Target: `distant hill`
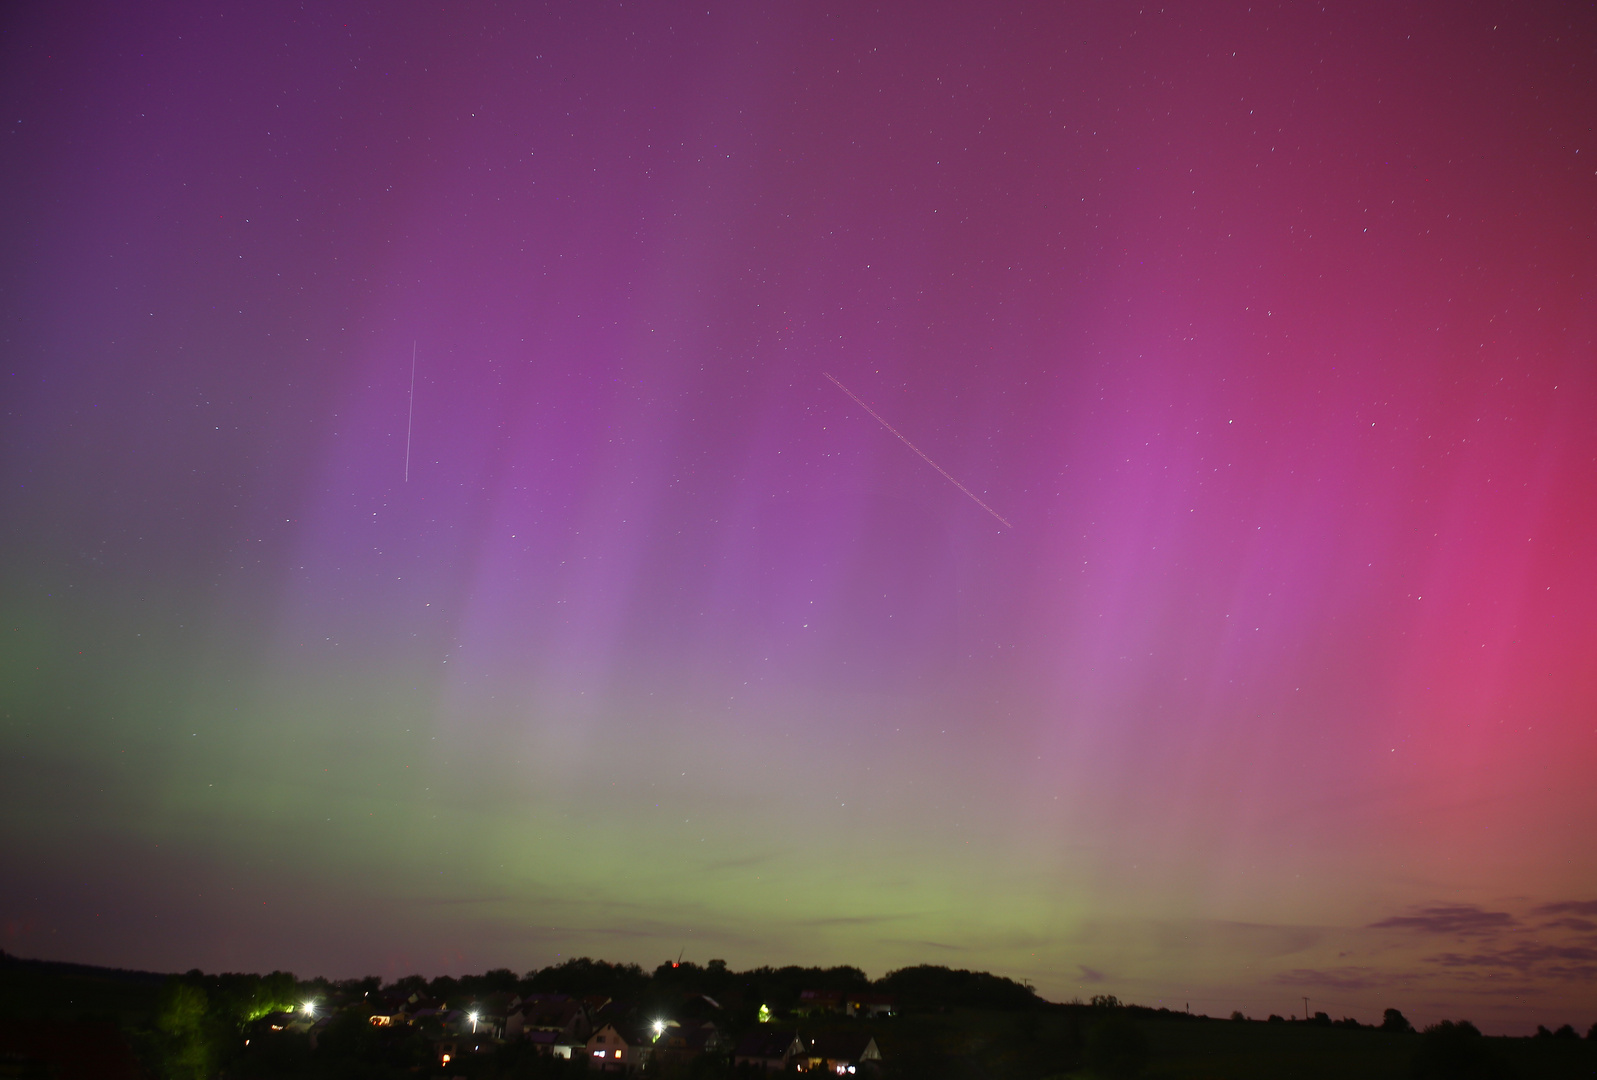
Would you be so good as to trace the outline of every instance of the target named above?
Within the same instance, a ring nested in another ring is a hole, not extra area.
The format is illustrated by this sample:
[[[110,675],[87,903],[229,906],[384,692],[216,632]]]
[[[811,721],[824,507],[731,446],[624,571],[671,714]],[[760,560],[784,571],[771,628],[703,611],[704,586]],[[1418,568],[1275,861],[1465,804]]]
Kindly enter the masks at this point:
[[[21,958],[0,950],[0,969],[16,967],[37,972],[77,975],[159,984],[169,978],[170,974],[131,969],[115,968],[68,962]]]
[[[20,958],[0,951],[0,1017],[42,1019],[74,1019],[88,1015],[124,1023],[145,1023],[153,1015],[160,990],[172,976],[159,973],[63,962]]]

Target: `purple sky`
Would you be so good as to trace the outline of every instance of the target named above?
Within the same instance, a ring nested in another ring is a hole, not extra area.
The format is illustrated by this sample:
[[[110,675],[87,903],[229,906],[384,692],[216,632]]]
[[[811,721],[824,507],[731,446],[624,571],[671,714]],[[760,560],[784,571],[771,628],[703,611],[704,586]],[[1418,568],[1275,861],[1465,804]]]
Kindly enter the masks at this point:
[[[1288,1013],[1304,994],[1333,1015],[1467,1016],[1494,1032],[1597,1019],[1597,242],[1597,13],[1577,4],[883,5],[321,5],[175,4],[31,8],[0,22],[0,340],[0,860],[24,887],[0,890],[0,946],[12,953],[128,966],[397,975],[545,965],[567,955],[760,963],[951,964],[1031,979],[1050,998],[1102,993],[1213,1012]],[[951,483],[825,377],[830,374],[947,473]]]

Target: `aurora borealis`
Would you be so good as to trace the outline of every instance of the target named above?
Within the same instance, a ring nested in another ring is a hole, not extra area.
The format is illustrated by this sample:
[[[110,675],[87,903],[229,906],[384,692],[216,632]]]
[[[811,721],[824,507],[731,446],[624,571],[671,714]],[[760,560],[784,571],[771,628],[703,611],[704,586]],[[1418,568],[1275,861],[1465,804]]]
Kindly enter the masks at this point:
[[[567,956],[890,967],[933,962],[1026,978],[1052,999],[1098,993],[1209,1012],[1290,1013],[1302,996],[1333,1015],[1468,1016],[1491,1032],[1597,1019],[1597,16],[1584,4],[496,5],[175,3],[20,7],[4,16],[0,233],[0,634],[0,948],[19,955],[138,967],[394,976],[542,966]],[[828,372],[1013,527],[1005,529],[838,390]]]

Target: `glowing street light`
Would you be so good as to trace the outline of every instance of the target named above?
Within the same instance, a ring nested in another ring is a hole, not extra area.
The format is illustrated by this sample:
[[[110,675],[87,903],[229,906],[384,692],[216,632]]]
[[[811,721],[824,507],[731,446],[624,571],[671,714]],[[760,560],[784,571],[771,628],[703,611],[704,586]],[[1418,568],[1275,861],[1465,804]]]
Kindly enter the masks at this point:
[[[658,1019],[652,1022],[652,1027],[654,1034],[654,1039],[657,1041],[664,1031],[666,1026],[666,1021]]]
[[[473,1034],[477,1033],[477,1026],[480,1014],[475,1011],[469,1014],[469,1019],[472,1025]]]
[[[315,1001],[307,1001],[302,1004],[302,1012],[308,1016],[314,1016],[315,1012]]]

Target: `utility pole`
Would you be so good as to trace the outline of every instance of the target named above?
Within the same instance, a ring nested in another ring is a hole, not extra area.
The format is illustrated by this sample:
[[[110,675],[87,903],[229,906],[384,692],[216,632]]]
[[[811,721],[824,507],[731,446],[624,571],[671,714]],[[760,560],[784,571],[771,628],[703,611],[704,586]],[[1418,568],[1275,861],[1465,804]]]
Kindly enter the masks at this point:
[[[1308,1021],[1310,1017],[1308,1006],[1309,999],[1304,995],[1303,999],[1305,1007],[1304,1020]]]

